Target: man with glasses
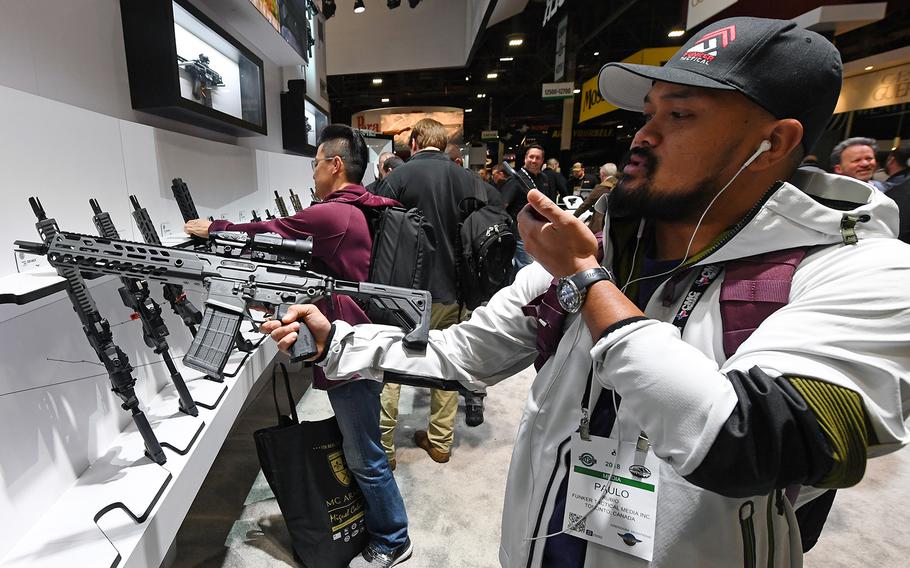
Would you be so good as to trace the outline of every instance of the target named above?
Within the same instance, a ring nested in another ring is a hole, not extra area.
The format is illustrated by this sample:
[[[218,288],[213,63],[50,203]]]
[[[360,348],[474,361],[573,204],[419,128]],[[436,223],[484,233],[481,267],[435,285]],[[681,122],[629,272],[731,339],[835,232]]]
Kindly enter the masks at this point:
[[[272,231],[290,239],[313,237],[312,267],[317,272],[352,281],[367,281],[371,261],[372,237],[363,209],[400,205],[397,201],[371,194],[360,184],[369,158],[363,137],[348,126],[335,124],[324,128],[315,159],[312,163],[317,202],[292,216],[254,223],[236,224],[224,221],[191,220],[184,227],[188,234],[204,237],[215,231],[243,231],[251,235]],[[366,501],[365,520],[371,539],[366,549],[349,565],[358,568],[384,568],[405,562],[412,553],[404,504],[380,441],[379,421],[381,381],[358,377],[340,381],[328,381],[321,369],[314,367],[314,388],[326,390],[344,439],[343,448],[348,467],[356,479]],[[332,295],[333,310],[327,310],[323,302],[315,304],[328,317],[353,324],[370,322],[360,307],[348,296]]]

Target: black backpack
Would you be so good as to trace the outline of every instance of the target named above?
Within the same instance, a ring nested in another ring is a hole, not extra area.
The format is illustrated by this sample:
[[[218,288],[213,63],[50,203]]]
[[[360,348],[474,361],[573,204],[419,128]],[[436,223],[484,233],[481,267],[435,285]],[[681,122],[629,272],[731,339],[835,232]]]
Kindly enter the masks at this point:
[[[460,205],[463,220],[458,226],[455,243],[458,304],[472,310],[491,298],[495,293],[509,283],[512,270],[512,261],[516,247],[516,238],[511,217],[503,208],[487,204],[485,196],[480,195],[482,188],[475,184],[475,197],[464,199]]]
[[[372,283],[423,290],[429,289],[429,282],[436,250],[436,239],[432,228],[418,208],[407,209],[400,207],[376,207],[357,204],[366,217],[373,239],[370,269],[368,281]],[[370,301],[366,313],[373,323],[397,324],[397,319],[390,316],[390,312]]]

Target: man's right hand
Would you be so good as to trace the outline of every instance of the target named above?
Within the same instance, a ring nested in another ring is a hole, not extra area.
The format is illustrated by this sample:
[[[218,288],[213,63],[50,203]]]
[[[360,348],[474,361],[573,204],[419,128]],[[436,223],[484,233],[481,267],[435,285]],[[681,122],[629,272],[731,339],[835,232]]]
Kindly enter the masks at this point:
[[[271,338],[277,342],[279,349],[286,352],[297,339],[299,330],[301,325],[306,325],[314,336],[317,348],[317,353],[312,359],[320,358],[326,346],[326,342],[332,325],[325,316],[312,304],[296,304],[289,307],[287,312],[281,320],[272,320],[264,322],[259,329],[264,333],[269,333]]]

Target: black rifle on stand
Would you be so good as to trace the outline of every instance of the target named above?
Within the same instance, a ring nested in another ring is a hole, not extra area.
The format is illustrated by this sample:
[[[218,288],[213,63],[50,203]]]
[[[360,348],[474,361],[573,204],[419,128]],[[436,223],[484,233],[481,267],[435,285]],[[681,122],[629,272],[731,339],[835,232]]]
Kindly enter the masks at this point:
[[[303,207],[298,194],[295,193],[293,189],[289,189],[291,203],[296,212],[294,213],[298,213],[303,210]]]
[[[265,211],[266,219],[268,220],[272,220],[276,218],[269,210],[269,209],[266,208],[264,211]]]
[[[285,202],[283,198],[279,194],[277,190],[274,191],[275,197],[275,201],[279,214],[283,217],[288,217],[289,213]]]
[[[251,222],[261,222],[262,220],[258,215],[257,211],[255,210],[251,210],[252,217],[251,218]]]
[[[55,267],[59,275],[65,279],[67,294],[80,321],[84,332],[92,348],[109,375],[112,391],[122,402],[122,408],[131,412],[132,418],[144,442],[146,455],[159,464],[166,463],[166,457],[145,415],[141,409],[134,388],[136,381],[131,374],[133,369],[126,354],[113,341],[113,335],[108,321],[102,317],[89,292],[79,268],[75,266],[60,266]],[[47,217],[38,198],[30,198],[29,202],[38,220],[36,227],[44,242],[52,241],[60,232],[55,219]]]
[[[175,313],[181,318],[194,338],[197,332],[197,326],[202,322],[202,315],[199,311],[187,298],[182,286],[178,284],[164,283],[163,287],[164,297],[170,304]],[[162,244],[147,210],[141,207],[136,196],[131,194],[130,199],[133,209],[133,216],[145,242],[151,245],[158,245]],[[248,353],[255,349],[255,345],[243,336],[238,329],[235,339],[238,350]],[[186,190],[186,196],[189,197],[187,208],[188,214],[196,211],[191,198]],[[206,378],[218,382],[223,382],[224,378],[220,375],[206,375]],[[174,182],[180,181],[185,190],[185,185],[178,177]],[[210,248],[207,240],[204,248]],[[182,211],[185,206],[181,206]]]
[[[187,185],[181,178],[173,178],[171,188],[182,217],[185,223],[197,219],[201,218],[199,215]],[[191,238],[194,248],[209,250],[208,242],[204,238],[193,236]],[[210,216],[208,220],[214,220]]]
[[[161,308],[151,296],[150,288],[146,280],[121,275],[120,280],[123,285],[118,291],[125,306],[133,312],[133,316],[138,318],[142,325],[143,340],[147,346],[163,359],[179,397],[179,409],[188,415],[197,416],[198,410],[181,374],[172,359],[167,341],[169,331],[161,315]],[[96,199],[89,199],[94,214],[93,221],[100,236],[110,239],[119,239],[119,235],[108,213],[102,210]]]
[[[181,285],[169,283],[163,283],[163,296],[174,312],[183,322],[193,338],[197,333],[197,327],[202,323],[202,314],[195,305],[191,303]],[[133,209],[132,215],[140,231],[144,242],[151,245],[162,245],[161,241],[147,210],[141,207],[135,195],[131,195],[130,199]],[[224,377],[205,375],[206,379],[218,382],[224,382]],[[202,407],[209,408],[213,407],[199,403]]]

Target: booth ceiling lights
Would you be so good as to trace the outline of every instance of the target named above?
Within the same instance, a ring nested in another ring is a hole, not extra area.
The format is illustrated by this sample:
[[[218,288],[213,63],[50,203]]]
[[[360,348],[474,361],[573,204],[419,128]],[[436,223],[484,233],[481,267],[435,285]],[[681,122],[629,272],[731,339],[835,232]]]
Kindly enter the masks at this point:
[[[381,101],[383,103],[389,103],[390,101],[390,99],[388,98],[382,98]]]
[[[523,38],[518,37],[509,39],[508,44],[510,47],[514,47],[521,46],[523,43]]]
[[[492,73],[488,73],[486,76],[487,79],[494,79],[498,78],[498,73],[494,72],[490,72]]]
[[[468,108],[464,109],[465,114],[466,113],[469,113],[473,111],[473,109],[471,108]]]
[[[675,30],[671,30],[668,34],[668,37],[673,38],[680,37],[684,35],[685,34],[685,30],[679,29],[673,29]]]
[[[383,79],[378,77],[372,79],[372,84],[375,85],[380,85],[383,83]]]
[[[355,0],[354,6],[354,10],[353,10],[355,14],[359,14],[364,12],[365,8],[363,0]]]
[[[500,57],[499,60],[501,62],[509,62],[513,61],[514,58],[512,57]]]
[[[335,15],[336,9],[335,0],[322,0],[322,11],[326,20],[330,18]]]

